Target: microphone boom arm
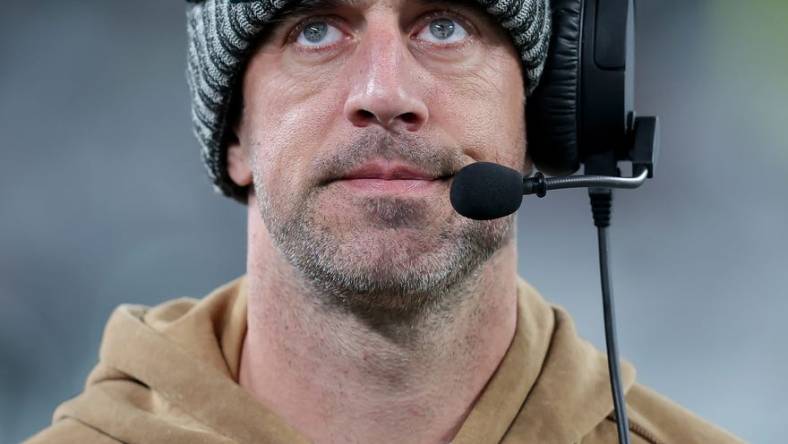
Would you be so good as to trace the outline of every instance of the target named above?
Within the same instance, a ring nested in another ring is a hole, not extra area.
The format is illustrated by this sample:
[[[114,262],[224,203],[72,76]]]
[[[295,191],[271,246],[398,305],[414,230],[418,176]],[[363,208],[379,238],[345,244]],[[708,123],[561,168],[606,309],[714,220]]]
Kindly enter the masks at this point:
[[[622,177],[595,175],[588,175],[566,176],[546,178],[541,172],[536,173],[533,177],[523,178],[523,195],[536,194],[539,198],[544,197],[549,190],[592,187],[597,188],[609,188],[632,189],[640,187],[649,176],[648,170],[643,170],[637,177]]]

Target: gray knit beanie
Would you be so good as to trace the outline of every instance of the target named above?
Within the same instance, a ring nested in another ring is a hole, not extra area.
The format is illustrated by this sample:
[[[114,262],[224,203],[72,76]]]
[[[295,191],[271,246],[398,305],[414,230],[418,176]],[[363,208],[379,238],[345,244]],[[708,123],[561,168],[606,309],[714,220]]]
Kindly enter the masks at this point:
[[[192,117],[195,134],[202,146],[202,157],[216,191],[246,204],[248,190],[235,184],[229,176],[226,166],[225,134],[231,99],[236,92],[255,41],[265,30],[268,23],[280,17],[287,7],[311,0],[260,0],[250,1],[216,0],[189,0],[187,31],[189,39],[187,79],[192,97]],[[476,0],[509,32],[523,63],[526,92],[528,96],[536,88],[544,67],[551,30],[549,0]]]

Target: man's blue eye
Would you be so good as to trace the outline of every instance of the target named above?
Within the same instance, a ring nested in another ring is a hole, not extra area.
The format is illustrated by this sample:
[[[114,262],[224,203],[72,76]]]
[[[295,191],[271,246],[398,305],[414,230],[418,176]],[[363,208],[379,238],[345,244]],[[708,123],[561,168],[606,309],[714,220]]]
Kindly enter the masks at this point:
[[[315,22],[311,23],[304,28],[303,33],[305,37],[309,42],[316,43],[320,42],[327,32],[328,28],[327,24],[324,22]]]
[[[459,42],[468,37],[468,32],[457,20],[445,17],[441,17],[430,21],[428,25],[419,32],[418,37],[423,40],[433,43],[454,43]]]
[[[334,26],[330,25],[326,20],[316,20],[307,23],[301,30],[297,39],[297,43],[303,46],[315,48],[324,46],[328,46],[342,39],[342,32]]]
[[[435,20],[430,23],[430,31],[433,35],[439,39],[444,40],[448,38],[453,34],[455,29],[454,24],[451,20],[443,18]]]

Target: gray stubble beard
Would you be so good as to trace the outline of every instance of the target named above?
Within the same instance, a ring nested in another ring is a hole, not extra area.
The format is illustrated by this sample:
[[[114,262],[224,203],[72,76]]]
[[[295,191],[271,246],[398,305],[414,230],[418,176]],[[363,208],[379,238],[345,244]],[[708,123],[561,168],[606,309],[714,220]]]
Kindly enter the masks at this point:
[[[268,195],[261,189],[256,193],[262,218],[278,251],[300,274],[321,308],[349,312],[372,324],[380,326],[393,323],[414,323],[416,318],[427,318],[440,313],[448,315],[457,304],[469,296],[467,291],[472,290],[484,263],[513,238],[513,216],[491,221],[462,221],[459,231],[451,229],[458,224],[450,224],[438,234],[439,249],[430,253],[413,256],[415,260],[409,263],[378,263],[370,267],[365,265],[361,257],[353,255],[354,245],[347,245],[318,223],[317,198],[320,190],[313,190],[294,210],[291,217],[286,219],[275,213]],[[363,201],[362,211],[376,219],[374,229],[391,230],[419,230],[419,223],[427,223],[422,202],[393,198],[378,198]]]

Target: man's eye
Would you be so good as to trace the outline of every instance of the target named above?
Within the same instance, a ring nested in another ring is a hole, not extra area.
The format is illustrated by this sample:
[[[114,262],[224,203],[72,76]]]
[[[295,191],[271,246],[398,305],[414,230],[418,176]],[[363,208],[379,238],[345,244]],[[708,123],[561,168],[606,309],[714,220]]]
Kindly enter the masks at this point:
[[[342,39],[342,32],[324,20],[315,20],[306,23],[301,29],[296,40],[299,45],[306,47],[317,48],[332,45]]]
[[[430,43],[445,44],[457,43],[468,37],[468,33],[464,27],[456,20],[446,17],[442,17],[430,21],[419,33],[417,37]]]
[[[303,47],[314,49],[329,46],[340,41],[343,37],[343,32],[323,19],[316,19],[307,22],[301,26],[295,42]],[[449,44],[461,42],[469,36],[468,31],[462,26],[458,20],[446,17],[441,17],[432,20],[420,31],[416,37],[433,44]]]

